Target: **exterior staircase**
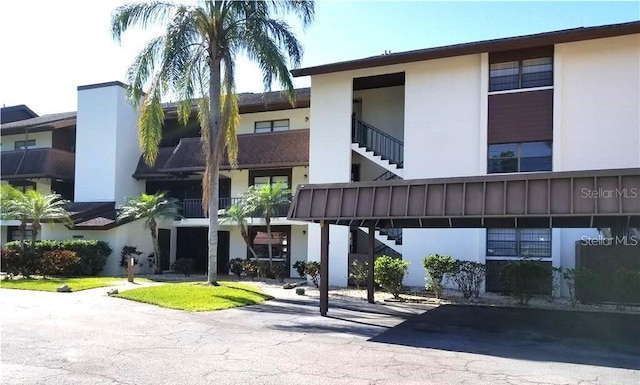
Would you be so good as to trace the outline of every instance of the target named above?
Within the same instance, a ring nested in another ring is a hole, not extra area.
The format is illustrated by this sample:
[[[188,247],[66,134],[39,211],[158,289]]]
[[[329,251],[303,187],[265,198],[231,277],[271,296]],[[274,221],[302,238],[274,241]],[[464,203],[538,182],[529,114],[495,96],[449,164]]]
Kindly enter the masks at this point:
[[[404,149],[403,142],[353,116],[352,121],[352,142],[351,147],[353,151],[368,159],[393,174],[401,178],[403,177],[403,161]]]
[[[375,230],[375,238],[381,245],[385,246],[381,248],[387,249],[386,248],[393,250],[397,255],[402,255],[402,229],[398,228],[392,229],[385,229]],[[369,229],[365,227],[360,227],[360,230],[367,234],[369,233]],[[390,254],[387,252],[382,252],[382,250],[377,250],[382,247],[378,247],[376,250],[376,255],[381,255],[378,253]]]

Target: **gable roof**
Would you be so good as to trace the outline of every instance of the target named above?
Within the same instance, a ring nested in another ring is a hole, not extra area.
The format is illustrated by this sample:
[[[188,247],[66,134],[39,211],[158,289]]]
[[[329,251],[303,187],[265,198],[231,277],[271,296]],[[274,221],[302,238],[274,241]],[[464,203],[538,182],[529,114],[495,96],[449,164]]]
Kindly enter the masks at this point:
[[[640,21],[591,27],[582,27],[535,34],[465,43],[381,55],[365,58],[291,70],[292,75],[296,77],[329,73],[384,66],[465,55],[511,50],[551,45],[562,43],[596,39],[640,33]]]
[[[4,107],[0,108],[0,123],[4,124],[7,123],[33,118],[39,115],[33,111],[26,105],[22,104],[23,105],[19,105]]]

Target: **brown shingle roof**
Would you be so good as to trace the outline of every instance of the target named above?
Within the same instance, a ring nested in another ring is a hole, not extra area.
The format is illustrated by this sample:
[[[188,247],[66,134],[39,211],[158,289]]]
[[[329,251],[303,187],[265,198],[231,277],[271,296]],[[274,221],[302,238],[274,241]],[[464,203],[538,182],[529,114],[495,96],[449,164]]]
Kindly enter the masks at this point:
[[[640,21],[590,27],[583,27],[556,31],[536,34],[496,39],[444,46],[382,55],[359,59],[291,70],[292,75],[296,77],[353,70],[443,58],[489,52],[495,52],[586,40],[640,33]]]
[[[2,135],[8,135],[21,133],[25,131],[25,129],[29,129],[29,132],[47,131],[52,129],[73,126],[76,124],[76,111],[67,112],[43,115],[38,117],[2,124],[0,131]]]
[[[243,169],[275,168],[290,167],[308,165],[309,159],[309,130],[292,130],[288,131],[259,134],[247,134],[238,136],[239,151],[238,156],[238,168]],[[164,149],[162,153],[163,157],[170,153],[171,154],[164,163],[159,155],[155,167],[148,167],[140,158],[134,177],[143,178],[173,173],[188,173],[204,171],[204,159],[199,138],[183,138],[177,147]],[[231,169],[225,154],[220,169]]]
[[[1,153],[1,179],[5,180],[12,179],[39,178],[47,178],[71,180],[74,179],[75,157],[73,153],[51,148],[34,149],[13,151],[6,151]]]
[[[73,222],[73,228],[81,230],[90,230],[94,229],[99,230],[106,230],[114,227],[120,224],[116,221],[117,211],[115,207],[115,202],[72,202],[67,207],[67,209]]]

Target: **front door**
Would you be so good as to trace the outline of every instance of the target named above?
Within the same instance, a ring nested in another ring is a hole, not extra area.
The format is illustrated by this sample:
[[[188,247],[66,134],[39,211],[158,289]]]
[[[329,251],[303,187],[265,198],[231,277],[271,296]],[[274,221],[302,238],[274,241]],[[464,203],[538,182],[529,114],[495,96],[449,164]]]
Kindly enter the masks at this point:
[[[170,269],[170,253],[171,231],[168,229],[158,229],[158,238],[160,257],[160,266],[163,271]]]
[[[218,231],[218,245],[217,266],[218,274],[229,274],[229,261],[230,239],[230,232],[226,231]]]
[[[177,230],[177,249],[176,258],[192,258],[194,261],[194,273],[206,274],[208,270],[208,227],[179,227]],[[230,232],[218,231],[218,261],[217,266],[219,274],[228,274]]]

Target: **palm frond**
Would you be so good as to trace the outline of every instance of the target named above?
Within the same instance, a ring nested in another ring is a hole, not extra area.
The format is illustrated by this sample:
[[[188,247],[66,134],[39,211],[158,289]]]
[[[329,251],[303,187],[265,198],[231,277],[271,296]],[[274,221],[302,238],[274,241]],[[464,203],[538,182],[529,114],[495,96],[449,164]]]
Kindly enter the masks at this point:
[[[144,28],[152,24],[164,22],[175,9],[176,3],[156,1],[153,2],[146,2],[127,4],[118,7],[113,13],[111,18],[112,34],[113,39],[120,42],[123,33],[133,26],[138,26]]]
[[[164,112],[161,101],[161,89],[157,79],[153,82],[151,89],[148,94],[144,97],[138,123],[138,132],[139,146],[146,164],[150,166],[154,165],[157,158],[159,145],[162,139],[162,128],[164,124]]]

